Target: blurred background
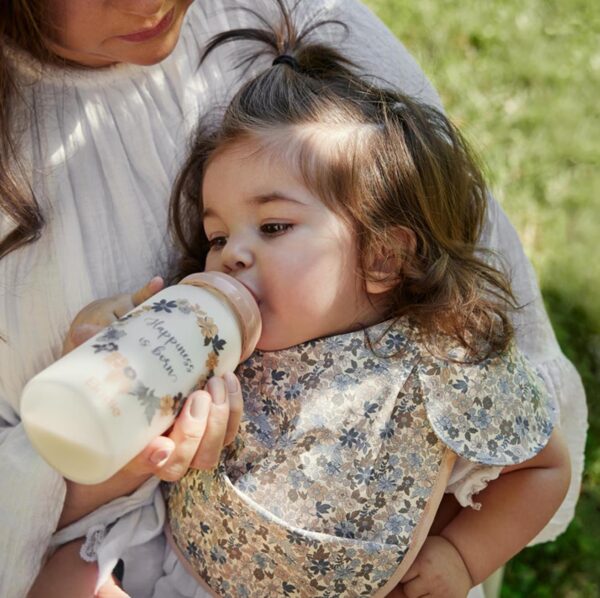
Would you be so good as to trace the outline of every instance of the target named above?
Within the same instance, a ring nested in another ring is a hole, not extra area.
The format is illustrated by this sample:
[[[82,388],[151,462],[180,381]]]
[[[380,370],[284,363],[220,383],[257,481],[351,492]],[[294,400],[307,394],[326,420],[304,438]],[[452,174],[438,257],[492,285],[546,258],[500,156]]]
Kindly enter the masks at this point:
[[[600,2],[585,0],[365,0],[414,55],[439,92],[449,114],[484,160],[491,187],[519,232],[525,249],[536,268],[547,309],[563,350],[580,372],[587,392],[590,423],[586,452],[586,471],[576,517],[565,534],[554,542],[527,549],[507,565],[501,598],[530,597],[600,597],[600,409],[597,404],[600,391],[600,172]]]

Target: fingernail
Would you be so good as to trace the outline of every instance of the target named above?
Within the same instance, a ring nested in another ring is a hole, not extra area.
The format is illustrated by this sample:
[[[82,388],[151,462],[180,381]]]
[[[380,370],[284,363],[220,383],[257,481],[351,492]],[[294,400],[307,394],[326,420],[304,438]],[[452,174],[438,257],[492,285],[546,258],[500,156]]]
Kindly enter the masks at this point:
[[[153,453],[149,460],[154,464],[158,466],[167,461],[173,451],[169,449],[161,449]]]
[[[216,378],[211,378],[208,383],[209,389],[212,399],[215,404],[221,404],[225,403],[227,399],[225,389],[225,385],[222,379]]]
[[[228,373],[227,372],[224,377],[227,388],[227,391],[231,394],[235,393],[238,389],[238,382],[237,378],[234,374]]]
[[[203,395],[197,394],[191,397],[190,396],[191,401],[190,410],[190,414],[193,418],[198,419],[202,418],[204,416],[203,399]]]

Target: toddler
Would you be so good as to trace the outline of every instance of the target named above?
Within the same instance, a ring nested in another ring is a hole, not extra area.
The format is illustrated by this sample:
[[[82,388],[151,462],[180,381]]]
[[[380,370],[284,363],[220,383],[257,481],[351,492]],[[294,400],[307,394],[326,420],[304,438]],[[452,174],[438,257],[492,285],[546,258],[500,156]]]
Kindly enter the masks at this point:
[[[296,32],[290,14],[280,5],[284,19],[279,27],[228,31],[213,40],[206,54],[225,43],[251,39],[259,44],[255,60],[269,54],[273,63],[240,89],[217,126],[202,125],[175,189],[171,211],[173,228],[185,256],[178,276],[205,269],[225,272],[243,283],[257,299],[264,325],[257,352],[236,370],[244,395],[244,413],[237,442],[223,453],[219,466],[210,472],[192,470],[179,482],[162,486],[167,515],[156,502],[118,520],[98,547],[103,583],[117,557],[125,560],[125,589],[133,596],[386,596],[462,596],[522,548],[545,526],[565,495],[569,481],[568,458],[557,431],[553,431],[554,411],[537,377],[513,343],[508,310],[514,307],[508,282],[477,246],[486,207],[486,184],[466,143],[443,114],[395,91],[374,86],[334,49],[310,42],[309,31]],[[452,492],[465,508],[428,537],[433,518],[445,492]],[[125,536],[130,547],[148,541],[144,552],[122,548]],[[167,545],[158,543],[164,521]],[[150,571],[153,562],[161,562],[160,571]],[[150,541],[149,520],[156,530]]]

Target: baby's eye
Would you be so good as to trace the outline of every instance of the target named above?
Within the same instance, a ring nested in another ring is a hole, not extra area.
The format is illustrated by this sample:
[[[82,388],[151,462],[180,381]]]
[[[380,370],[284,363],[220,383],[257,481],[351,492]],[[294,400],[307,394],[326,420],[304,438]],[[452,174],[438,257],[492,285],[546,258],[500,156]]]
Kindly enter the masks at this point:
[[[210,249],[217,248],[221,248],[225,246],[228,239],[224,236],[217,236],[209,240],[209,247]]]
[[[271,236],[276,236],[281,234],[293,228],[293,224],[289,223],[267,223],[262,225],[261,225],[260,229],[263,234]]]

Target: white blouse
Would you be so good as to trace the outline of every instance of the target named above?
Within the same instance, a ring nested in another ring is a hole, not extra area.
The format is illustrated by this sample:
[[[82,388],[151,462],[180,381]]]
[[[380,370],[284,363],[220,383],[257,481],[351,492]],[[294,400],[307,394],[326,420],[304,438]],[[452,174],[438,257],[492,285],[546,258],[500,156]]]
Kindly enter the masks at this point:
[[[166,230],[169,191],[187,147],[187,141],[199,116],[225,104],[240,81],[232,45],[218,50],[199,68],[200,52],[213,34],[241,25],[246,17],[239,11],[225,11],[234,1],[195,2],[189,10],[179,43],[172,55],[158,65],[147,67],[120,65],[99,70],[63,70],[42,65],[15,49],[7,53],[22,81],[23,105],[30,113],[23,123],[22,150],[31,184],[47,221],[39,240],[0,259],[0,350],[0,570],[0,595],[7,598],[22,597],[31,583],[49,546],[66,495],[63,478],[34,453],[19,421],[19,400],[24,385],[31,377],[60,356],[63,339],[75,314],[93,299],[138,289],[155,274],[167,274],[172,253]],[[538,540],[549,540],[564,530],[572,517],[582,473],[586,422],[585,398],[578,374],[560,351],[542,304],[536,279],[515,232],[497,203],[491,200],[484,242],[502,253],[508,261],[516,294],[525,307],[516,317],[518,345],[533,362],[562,409],[562,426],[569,443],[573,465],[573,483],[563,506]],[[324,16],[341,18],[350,28],[346,38],[338,27],[329,27],[318,35],[338,45],[366,71],[438,107],[440,99],[408,52],[366,7],[353,0],[316,0],[309,3],[311,13],[324,7]],[[0,236],[11,230],[11,224],[3,213],[0,217]]]

